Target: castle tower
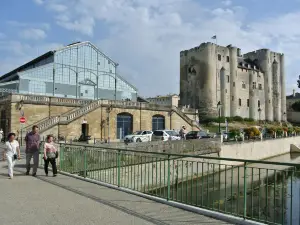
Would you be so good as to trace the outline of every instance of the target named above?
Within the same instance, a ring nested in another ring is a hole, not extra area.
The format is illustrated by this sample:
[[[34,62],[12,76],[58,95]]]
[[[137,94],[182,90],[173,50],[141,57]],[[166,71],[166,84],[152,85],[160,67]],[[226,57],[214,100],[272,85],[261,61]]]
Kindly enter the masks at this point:
[[[237,60],[238,52],[238,48],[234,47],[230,47],[230,52],[229,50],[230,58],[230,115],[231,117],[236,116],[237,116],[237,113],[238,103],[236,99],[237,93],[237,89],[236,91],[237,85],[237,68],[238,58]],[[234,96],[234,97],[233,101],[231,100],[232,96]]]
[[[256,119],[260,119],[257,117],[258,109],[258,100],[256,86],[252,84],[257,84],[257,77],[253,70],[249,70],[249,117],[256,120]]]
[[[281,119],[282,121],[286,121],[287,119],[286,112],[287,114],[286,107],[286,88],[285,83],[286,79],[285,74],[285,65],[284,54],[281,54],[280,59],[280,76],[281,94]]]
[[[227,107],[228,103],[227,105],[226,91],[227,89],[226,84],[226,80],[225,69],[222,67],[220,71],[220,92],[221,96],[220,100],[222,104],[221,115],[226,117],[228,116],[227,113]]]
[[[273,81],[272,76],[272,72],[270,56],[270,50],[266,49],[265,49],[263,50],[262,51],[262,56],[261,60],[262,60],[261,66],[264,73],[264,81],[265,101],[265,116],[266,120],[271,121],[273,121],[273,100],[272,95],[273,91],[272,90],[273,86],[272,83]]]
[[[216,80],[217,76],[216,71],[216,48],[214,44],[210,43],[203,43],[198,47],[180,52],[180,105],[183,106],[188,105],[197,108],[200,116],[210,116],[210,117],[218,115],[216,97]]]
[[[279,72],[278,63],[275,58],[272,65],[273,89],[273,110],[274,120],[277,121],[281,121],[281,97],[280,92],[281,92],[280,88],[279,77],[280,77]]]

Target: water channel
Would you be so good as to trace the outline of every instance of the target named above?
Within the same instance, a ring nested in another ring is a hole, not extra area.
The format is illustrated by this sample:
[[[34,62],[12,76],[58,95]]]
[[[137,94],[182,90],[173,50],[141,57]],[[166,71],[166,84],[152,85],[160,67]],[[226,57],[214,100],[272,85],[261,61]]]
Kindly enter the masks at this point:
[[[252,219],[269,224],[275,224],[300,225],[300,168],[290,168],[286,166],[259,164],[250,164],[245,171],[243,166],[230,169],[217,173],[212,174],[187,181],[179,182],[175,185],[171,186],[170,195],[171,200],[185,203],[234,215],[241,216],[246,215],[246,218]],[[300,164],[300,154],[293,153],[271,158],[265,161],[295,163]],[[163,197],[167,197],[167,188],[160,188],[151,193]],[[243,175],[246,171],[246,177]]]

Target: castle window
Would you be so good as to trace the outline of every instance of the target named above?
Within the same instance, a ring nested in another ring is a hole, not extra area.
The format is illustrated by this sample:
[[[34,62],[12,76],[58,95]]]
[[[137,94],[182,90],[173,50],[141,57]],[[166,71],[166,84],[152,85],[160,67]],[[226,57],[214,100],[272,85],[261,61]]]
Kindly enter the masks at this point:
[[[271,104],[271,100],[269,100],[270,105]]]
[[[221,56],[222,55],[218,54],[218,60],[221,61]]]
[[[233,82],[233,87],[235,87],[235,82]]]
[[[246,85],[245,82],[242,82],[242,88],[245,89],[246,89]]]
[[[253,89],[256,89],[256,82],[253,82]]]
[[[227,93],[227,89],[225,89],[225,93]]]
[[[249,107],[249,99],[247,99],[247,107]]]
[[[228,55],[227,58],[227,62],[230,62],[230,59]]]
[[[232,101],[234,101],[234,96],[232,96]]]
[[[243,105],[242,104],[242,102],[240,98],[239,100],[239,106]]]
[[[262,84],[258,84],[259,91],[260,90],[262,90]]]
[[[260,100],[258,100],[258,108],[260,108]]]
[[[227,75],[227,81],[229,84],[230,80],[229,75]]]

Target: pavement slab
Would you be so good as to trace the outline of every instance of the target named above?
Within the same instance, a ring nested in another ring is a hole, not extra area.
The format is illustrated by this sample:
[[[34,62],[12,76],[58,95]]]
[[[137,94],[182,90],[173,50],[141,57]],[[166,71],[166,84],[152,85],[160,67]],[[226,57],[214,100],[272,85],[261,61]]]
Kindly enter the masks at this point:
[[[1,224],[18,225],[86,225],[113,224],[136,225],[156,224],[160,225],[201,224],[229,224],[224,222],[198,214],[190,212],[153,201],[134,195],[81,180],[59,174],[57,177],[46,177],[42,169],[38,170],[37,177],[25,176],[24,159],[17,162],[14,179],[10,180],[7,175],[7,169],[5,161],[0,163],[0,218]],[[49,175],[52,175],[50,170]]]

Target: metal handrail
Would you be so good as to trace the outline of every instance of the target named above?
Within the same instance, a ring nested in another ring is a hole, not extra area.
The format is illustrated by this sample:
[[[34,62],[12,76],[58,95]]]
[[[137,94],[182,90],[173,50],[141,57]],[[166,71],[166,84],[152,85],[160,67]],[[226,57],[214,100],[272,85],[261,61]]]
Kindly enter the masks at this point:
[[[109,150],[119,151],[126,152],[130,152],[157,155],[168,156],[172,157],[185,158],[193,158],[204,159],[217,160],[224,161],[239,162],[249,164],[255,164],[253,163],[260,164],[278,165],[285,166],[289,166],[293,167],[296,166],[300,166],[300,164],[294,163],[289,163],[277,162],[258,160],[247,160],[243,159],[229,158],[215,157],[199,155],[180,154],[166,153],[155,152],[139,151],[127,149],[115,148],[97,146],[93,146],[86,144],[76,144],[60,143],[61,146],[67,146],[84,147]]]

